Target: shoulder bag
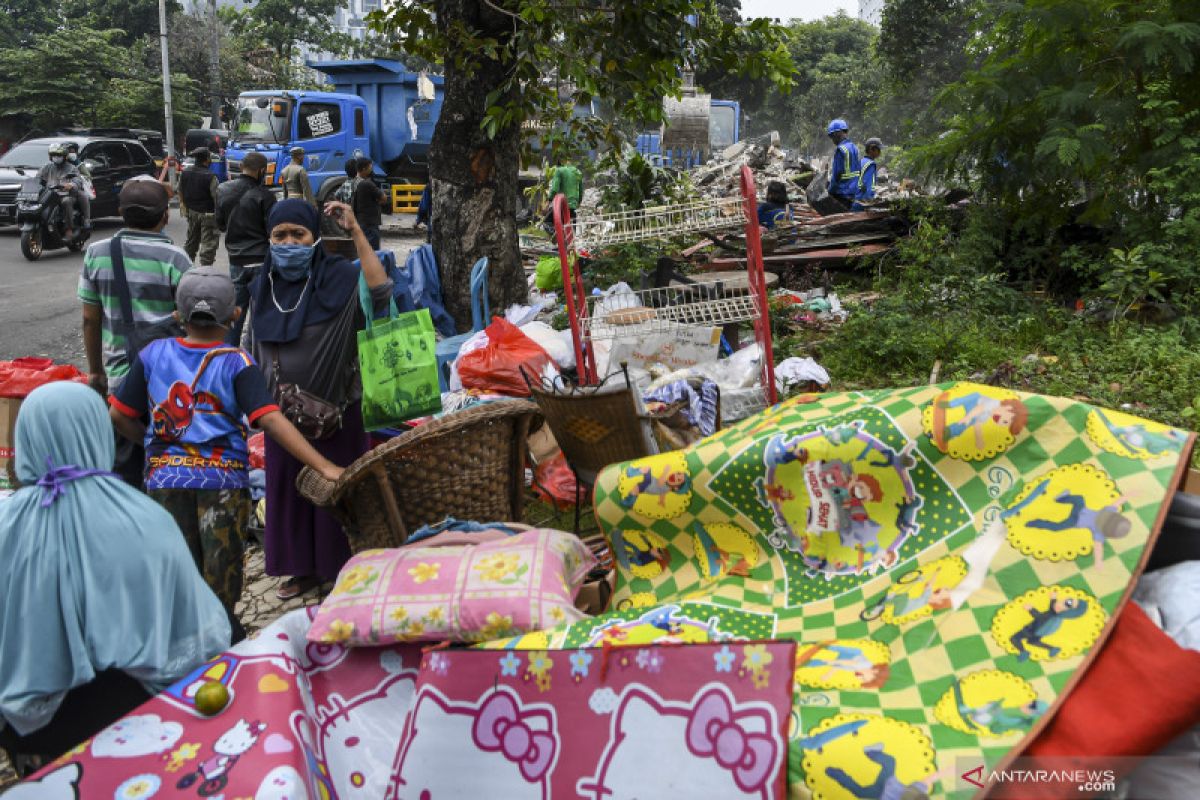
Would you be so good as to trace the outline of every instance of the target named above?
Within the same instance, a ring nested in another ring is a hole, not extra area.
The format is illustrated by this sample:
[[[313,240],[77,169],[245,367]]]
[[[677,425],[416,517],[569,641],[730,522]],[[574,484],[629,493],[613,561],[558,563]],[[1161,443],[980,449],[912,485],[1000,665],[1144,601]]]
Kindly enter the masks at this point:
[[[138,325],[134,317],[131,293],[125,269],[122,244],[119,236],[114,236],[110,242],[110,256],[119,305],[122,317],[122,325],[128,362],[131,366],[138,355],[144,347],[154,340],[184,335],[184,330],[172,315],[156,322]]]

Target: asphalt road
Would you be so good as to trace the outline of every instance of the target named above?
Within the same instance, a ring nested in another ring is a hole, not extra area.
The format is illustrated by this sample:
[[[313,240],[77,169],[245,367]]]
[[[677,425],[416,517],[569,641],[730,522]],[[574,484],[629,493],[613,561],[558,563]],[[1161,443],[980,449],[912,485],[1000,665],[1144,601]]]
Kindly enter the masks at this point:
[[[41,356],[85,368],[81,330],[81,312],[76,293],[83,255],[63,249],[45,252],[38,261],[30,262],[21,255],[18,230],[14,227],[0,227],[0,361],[22,356]],[[178,209],[173,207],[166,232],[176,244],[182,246],[186,237],[186,223],[178,216]],[[95,220],[91,242],[107,238],[122,227],[120,218]],[[414,237],[400,238],[384,237],[388,240],[385,246],[396,251],[397,258],[402,261],[410,247],[424,241]],[[228,266],[223,240],[216,259],[216,267]],[[396,216],[390,220],[403,220],[409,218]]]
[[[14,227],[2,227],[0,231],[0,361],[22,356],[42,356],[84,367],[80,306],[76,292],[83,259],[83,253],[73,253],[65,249],[45,252],[37,262],[26,261],[20,251],[18,230]],[[107,238],[123,226],[119,218],[95,220],[91,242]],[[186,236],[186,224],[178,218],[177,209],[173,208],[166,233],[181,246]],[[222,247],[218,254],[218,264],[227,264]]]

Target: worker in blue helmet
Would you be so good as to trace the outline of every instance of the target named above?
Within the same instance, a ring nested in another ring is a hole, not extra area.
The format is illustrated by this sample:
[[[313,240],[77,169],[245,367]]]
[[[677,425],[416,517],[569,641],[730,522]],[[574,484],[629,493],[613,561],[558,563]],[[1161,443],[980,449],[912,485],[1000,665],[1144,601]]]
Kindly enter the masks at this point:
[[[848,125],[844,119],[833,119],[827,129],[827,134],[835,145],[835,149],[828,190],[829,196],[837,200],[849,209],[858,191],[858,182],[861,172],[861,162],[857,148],[850,139]]]
[[[865,157],[860,160],[860,176],[858,180],[855,200],[852,206],[852,211],[859,211],[866,210],[875,201],[875,182],[877,171],[877,163],[882,153],[882,142],[879,138],[871,137],[864,144]]]

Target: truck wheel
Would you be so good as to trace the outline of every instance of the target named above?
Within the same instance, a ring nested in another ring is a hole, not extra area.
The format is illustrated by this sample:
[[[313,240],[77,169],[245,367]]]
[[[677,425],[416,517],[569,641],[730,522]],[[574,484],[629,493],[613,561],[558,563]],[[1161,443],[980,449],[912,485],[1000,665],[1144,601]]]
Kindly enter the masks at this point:
[[[317,194],[318,205],[323,206],[325,202],[329,201],[340,187],[349,179],[345,176],[326,178]]]
[[[22,254],[28,260],[35,261],[39,259],[43,252],[43,246],[42,237],[40,229],[36,228],[35,229],[22,231],[20,235],[20,245]]]

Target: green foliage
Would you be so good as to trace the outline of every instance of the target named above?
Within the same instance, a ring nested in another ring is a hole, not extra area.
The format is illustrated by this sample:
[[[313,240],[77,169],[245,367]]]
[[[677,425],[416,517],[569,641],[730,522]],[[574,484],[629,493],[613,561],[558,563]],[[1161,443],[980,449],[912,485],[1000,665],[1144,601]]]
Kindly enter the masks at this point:
[[[43,0],[0,0],[0,49],[5,49],[31,46],[39,38],[55,30],[58,25],[60,16],[58,7]]]
[[[768,92],[760,112],[751,116],[751,130],[755,135],[778,129],[785,145],[813,154],[827,150],[825,131],[828,121],[836,116],[847,119],[853,132],[871,127],[872,135],[879,134],[871,109],[878,101],[882,77],[878,63],[873,54],[877,31],[868,23],[841,14],[813,22],[794,22],[787,30],[787,51],[795,74],[793,90],[786,94],[778,90]]]
[[[336,54],[350,52],[355,43],[352,38],[332,29],[330,21],[338,9],[346,6],[346,0],[257,0],[234,16],[233,29],[235,33],[268,48],[273,49],[280,59],[291,64],[300,47],[305,46]]]
[[[543,140],[543,153],[550,161],[604,144],[614,148],[622,144],[620,129],[611,120],[573,115],[574,107],[602,98],[615,118],[650,123],[662,122],[662,96],[681,94],[680,69],[684,61],[786,84],[791,73],[777,26],[763,19],[744,24],[721,18],[711,0],[664,0],[654,3],[578,3],[565,6],[551,0],[506,0],[501,3],[440,0],[433,3],[397,3],[368,16],[373,28],[394,40],[403,51],[432,62],[444,62],[465,76],[492,60],[504,71],[501,85],[480,101],[487,112],[481,126],[490,139],[529,120],[538,120],[554,132]],[[699,13],[700,26],[692,28],[684,18]]]
[[[131,76],[137,66],[115,42],[122,32],[115,30],[100,31],[68,23],[62,27],[39,36],[27,46],[0,49],[0,115],[21,116],[36,128],[50,130],[64,123],[72,122],[96,124],[95,99],[106,92],[114,79]]]
[[[636,152],[627,151],[623,161],[612,152],[604,163],[613,167],[614,181],[601,187],[601,206],[607,211],[617,211],[637,209],[680,201],[693,195],[689,176],[685,173],[653,165]]]
[[[114,37],[114,43],[127,48],[146,36],[159,37],[158,0],[63,0],[62,13],[65,18],[79,24],[98,29],[117,28],[121,32]],[[174,0],[168,0],[167,5],[168,19],[182,12],[182,5]]]
[[[885,92],[876,114],[889,120],[906,135],[936,135],[942,131],[945,110],[933,99],[941,89],[959,79],[975,60],[968,47],[976,29],[980,0],[890,0],[885,4],[876,50],[882,69]]]

